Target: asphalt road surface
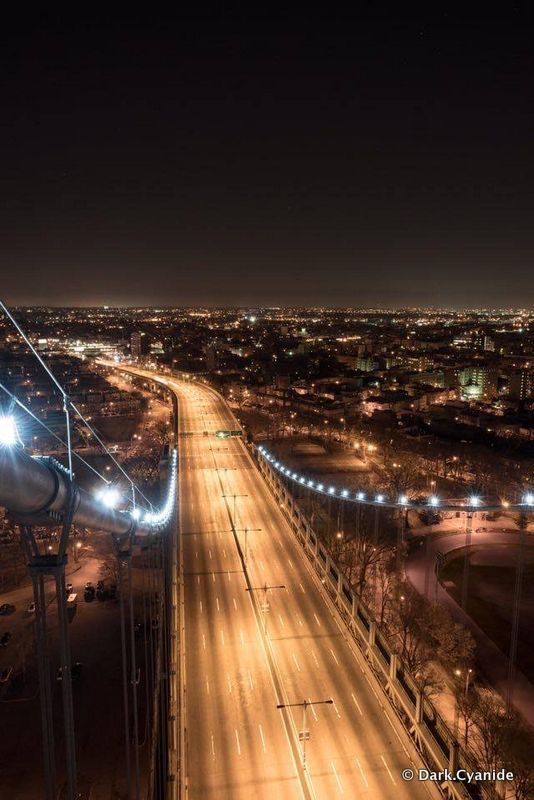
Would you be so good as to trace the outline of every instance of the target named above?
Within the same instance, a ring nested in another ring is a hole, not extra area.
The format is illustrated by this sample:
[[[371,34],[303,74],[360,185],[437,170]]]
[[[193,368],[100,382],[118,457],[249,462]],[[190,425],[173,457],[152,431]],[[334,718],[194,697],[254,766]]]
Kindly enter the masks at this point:
[[[325,601],[282,512],[274,500],[240,438],[218,439],[214,432],[237,427],[223,400],[204,386],[166,379],[180,399],[180,513],[184,563],[186,679],[186,755],[189,798],[204,800],[313,797],[318,798],[426,798],[437,795],[434,785],[402,781],[401,772],[418,761],[412,745],[385,701],[365,675],[338,620]],[[314,706],[307,711],[306,771],[302,771],[302,708],[280,711],[276,704],[331,699],[334,704]],[[236,542],[237,536],[244,556],[247,527],[247,576]],[[262,586],[285,586],[267,591],[268,611]]]

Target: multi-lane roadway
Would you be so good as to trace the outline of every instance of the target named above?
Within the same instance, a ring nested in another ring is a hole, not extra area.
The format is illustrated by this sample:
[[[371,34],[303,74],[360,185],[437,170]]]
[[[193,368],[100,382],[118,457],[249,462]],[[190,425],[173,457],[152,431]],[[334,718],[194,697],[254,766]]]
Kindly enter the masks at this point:
[[[180,515],[184,565],[186,765],[188,796],[195,799],[332,797],[425,798],[436,793],[433,785],[401,780],[402,770],[417,763],[417,756],[384,698],[356,657],[339,621],[326,602],[304,560],[300,547],[240,438],[218,439],[215,431],[236,428],[235,419],[220,397],[202,385],[166,380],[178,395],[180,410]],[[306,770],[302,770],[302,708],[280,711],[277,704],[330,699],[334,703],[309,707],[306,722]],[[268,591],[266,611],[264,585],[276,587]]]

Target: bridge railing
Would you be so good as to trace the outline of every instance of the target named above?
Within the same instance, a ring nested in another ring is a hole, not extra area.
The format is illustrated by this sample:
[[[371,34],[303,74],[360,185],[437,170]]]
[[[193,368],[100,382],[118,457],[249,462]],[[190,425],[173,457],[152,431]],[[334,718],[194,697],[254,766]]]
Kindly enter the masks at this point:
[[[460,743],[436,708],[420,689],[416,679],[407,668],[365,604],[350,588],[339,567],[329,554],[279,475],[258,448],[254,452],[261,472],[283,511],[296,537],[327,593],[343,619],[353,639],[377,678],[394,710],[432,771],[454,773],[459,769],[475,770],[472,756]],[[455,800],[477,799],[496,800],[499,796],[494,784],[444,781],[442,788],[447,795]]]

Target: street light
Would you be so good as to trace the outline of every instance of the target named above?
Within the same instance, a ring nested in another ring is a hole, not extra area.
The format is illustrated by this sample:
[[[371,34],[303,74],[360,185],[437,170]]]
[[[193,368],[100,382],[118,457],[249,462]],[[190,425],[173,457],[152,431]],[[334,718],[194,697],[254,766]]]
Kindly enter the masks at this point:
[[[265,584],[264,586],[256,587],[247,587],[246,590],[251,592],[258,591],[263,591],[263,601],[261,605],[261,608],[263,612],[264,622],[264,633],[267,637],[267,614],[270,608],[267,598],[268,591],[276,589],[286,589],[285,585],[269,585]]]
[[[224,499],[228,499],[233,498],[233,517],[232,524],[235,530],[236,522],[236,499],[241,498],[248,497],[248,494],[229,494],[227,495],[223,494],[222,497]]]
[[[305,700],[300,703],[277,704],[277,708],[281,709],[297,707],[302,707],[303,711],[303,716],[302,729],[299,733],[299,739],[302,743],[302,750],[303,770],[306,770],[306,741],[310,739],[310,733],[307,727],[307,710],[308,706],[323,704],[332,704],[334,703],[333,699],[331,699],[317,701]]]
[[[0,418],[0,446],[11,446],[16,445],[19,441],[19,437],[15,419],[12,415],[2,415]]]
[[[250,529],[246,527],[243,529],[238,529],[244,533],[244,560],[245,566],[247,565],[248,549],[247,544],[247,540],[248,540],[247,536],[249,532],[258,532],[262,530],[261,528],[255,529]],[[237,528],[236,531],[237,533]]]

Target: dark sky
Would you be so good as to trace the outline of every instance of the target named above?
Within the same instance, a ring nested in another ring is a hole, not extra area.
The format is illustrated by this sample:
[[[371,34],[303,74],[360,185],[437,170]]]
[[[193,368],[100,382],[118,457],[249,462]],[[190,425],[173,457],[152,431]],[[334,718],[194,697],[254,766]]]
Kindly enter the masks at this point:
[[[24,18],[1,21],[1,108],[0,141],[2,296],[11,303],[97,304],[269,304],[499,306],[534,306],[534,127],[533,122],[534,26],[524,4],[500,2],[474,15],[473,4],[428,3],[426,12],[414,13],[408,4],[361,3],[351,17],[334,11],[311,17],[304,7],[300,15],[238,17],[227,11],[177,14],[173,17],[94,16],[75,18],[23,8]]]

